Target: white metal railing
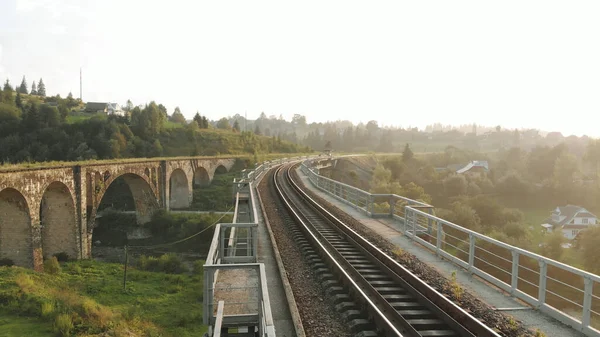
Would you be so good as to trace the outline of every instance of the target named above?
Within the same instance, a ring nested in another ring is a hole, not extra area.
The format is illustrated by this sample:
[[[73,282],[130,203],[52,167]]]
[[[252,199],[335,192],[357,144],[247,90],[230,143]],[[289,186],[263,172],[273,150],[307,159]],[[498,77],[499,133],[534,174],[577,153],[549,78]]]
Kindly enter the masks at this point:
[[[311,160],[302,162],[301,170],[313,185],[345,203],[373,217],[388,217],[398,220],[404,235],[452,262],[538,309],[542,312],[582,332],[588,336],[600,336],[600,287],[594,285],[600,281],[599,276],[494,239],[435,216],[431,205],[396,195],[380,194],[372,194],[357,188],[319,175],[318,170],[311,166]]]
[[[254,187],[258,179],[272,167],[287,162],[310,158],[308,157],[289,159],[285,158],[259,164],[254,170],[243,170],[238,178],[233,180],[234,188],[235,208],[233,222],[215,225],[214,233],[204,267],[204,273],[203,322],[216,330],[219,324],[228,327],[235,326],[258,326],[259,336],[264,337],[275,337],[275,331],[268,292],[265,269],[263,263],[257,263],[258,230],[258,217]],[[220,286],[218,281],[219,273],[225,273],[232,270],[243,271],[249,277],[258,278],[258,286],[251,286],[245,285],[234,287],[226,284]],[[222,303],[215,298],[215,293],[221,291],[238,291],[244,294],[250,293],[257,299],[239,302],[225,301],[221,309]],[[247,211],[247,219],[239,217],[242,211]],[[218,302],[219,308],[215,316],[214,308]],[[221,331],[215,331],[214,337]],[[228,313],[229,309],[236,314]],[[247,220],[241,224],[240,220]],[[238,309],[232,311],[233,306]],[[246,205],[240,202],[247,201]]]

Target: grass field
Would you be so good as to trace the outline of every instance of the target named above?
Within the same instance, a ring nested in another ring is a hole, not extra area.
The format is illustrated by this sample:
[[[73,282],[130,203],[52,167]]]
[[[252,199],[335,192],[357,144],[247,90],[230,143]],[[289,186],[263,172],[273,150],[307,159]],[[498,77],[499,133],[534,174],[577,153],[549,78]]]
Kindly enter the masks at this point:
[[[202,324],[202,273],[193,274],[170,274],[142,271],[131,268],[128,271],[127,291],[123,291],[123,265],[84,260],[62,264],[62,272],[53,275],[16,267],[0,267],[0,336],[201,336],[207,329]],[[72,325],[69,333],[58,333],[54,328],[60,318],[70,321]]]

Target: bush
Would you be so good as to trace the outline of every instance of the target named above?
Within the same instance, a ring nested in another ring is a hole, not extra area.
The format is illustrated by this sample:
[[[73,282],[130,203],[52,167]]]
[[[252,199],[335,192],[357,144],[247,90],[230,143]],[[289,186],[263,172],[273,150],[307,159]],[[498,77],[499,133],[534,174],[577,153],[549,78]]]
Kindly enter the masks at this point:
[[[162,272],[174,274],[177,273],[182,273],[186,271],[186,269],[181,260],[176,254],[168,253],[163,255],[158,258],[152,256],[148,257],[142,255],[138,262],[138,269],[143,270],[157,272]]]
[[[193,270],[194,274],[199,275],[203,275],[203,267],[205,263],[205,261],[203,260],[196,260],[193,265]]]
[[[0,267],[3,266],[13,266],[14,264],[13,260],[12,260],[8,258],[3,258],[1,259],[0,260]]]
[[[163,272],[175,274],[176,273],[181,273],[187,271],[181,260],[178,256],[172,253],[162,255],[159,259],[159,264]]]
[[[44,272],[54,275],[54,274],[58,274],[61,272],[61,268],[57,258],[55,257],[57,256],[53,256],[53,257],[44,261]]]
[[[54,325],[55,332],[59,333],[60,335],[65,337],[70,335],[70,332],[73,330],[74,326],[71,318],[70,315],[66,314],[61,314],[56,317]]]
[[[55,308],[54,302],[42,302],[41,305],[41,309],[40,311],[41,317],[47,317],[51,316],[54,312]]]

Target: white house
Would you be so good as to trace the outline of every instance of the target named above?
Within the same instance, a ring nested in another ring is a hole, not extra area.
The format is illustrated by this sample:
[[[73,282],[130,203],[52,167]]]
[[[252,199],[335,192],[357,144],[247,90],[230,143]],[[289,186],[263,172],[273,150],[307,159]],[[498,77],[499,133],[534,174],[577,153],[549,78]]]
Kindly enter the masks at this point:
[[[122,116],[125,114],[124,112],[118,103],[107,103],[107,113],[110,114]]]
[[[86,105],[85,112],[96,113],[102,112],[111,115],[117,115],[122,116],[125,114],[120,105],[116,103],[94,102],[88,102]]]
[[[598,225],[597,217],[595,215],[584,208],[579,206],[567,205],[568,206],[558,207],[553,210],[550,218],[542,225],[548,232],[552,232],[554,230],[561,230],[565,237],[570,240],[574,239],[581,231],[586,229],[589,227]]]

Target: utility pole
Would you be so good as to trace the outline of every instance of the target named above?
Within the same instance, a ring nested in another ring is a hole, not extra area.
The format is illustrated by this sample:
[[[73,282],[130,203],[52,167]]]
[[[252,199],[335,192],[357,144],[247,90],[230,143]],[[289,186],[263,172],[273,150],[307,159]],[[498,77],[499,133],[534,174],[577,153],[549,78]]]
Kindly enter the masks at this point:
[[[82,102],[82,69],[80,66],[80,99]]]

